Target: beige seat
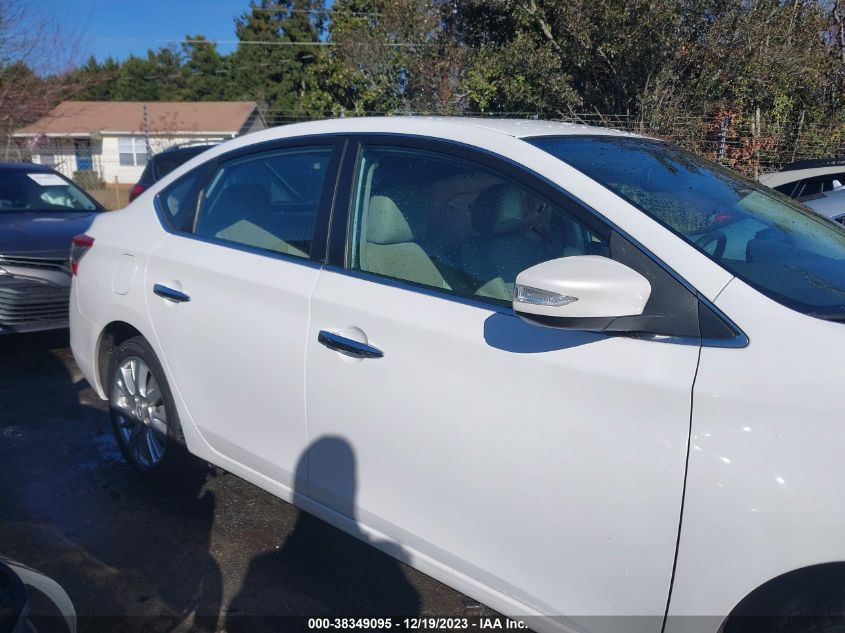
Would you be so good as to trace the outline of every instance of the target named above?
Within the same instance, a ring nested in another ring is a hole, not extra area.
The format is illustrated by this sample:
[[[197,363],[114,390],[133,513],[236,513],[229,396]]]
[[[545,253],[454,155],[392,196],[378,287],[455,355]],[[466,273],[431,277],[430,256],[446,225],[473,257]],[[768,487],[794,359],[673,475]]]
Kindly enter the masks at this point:
[[[527,236],[525,222],[525,201],[522,189],[507,183],[500,183],[487,188],[479,194],[472,207],[472,223],[477,235],[469,240],[461,249],[461,260],[464,271],[475,281],[475,294],[507,301],[511,299],[515,279],[519,272],[548,258],[546,247]]]
[[[214,237],[236,243],[285,254],[307,257],[307,253],[285,241],[261,226],[271,211],[271,198],[269,189],[259,184],[242,183],[228,186],[206,213],[200,215],[196,233],[201,236]]]
[[[383,275],[439,288],[450,289],[449,285],[416,239],[425,232],[427,221],[424,209],[419,213],[403,212],[392,199],[386,196],[378,195],[370,199],[366,216],[364,232],[367,237],[361,248],[360,259],[361,269]]]

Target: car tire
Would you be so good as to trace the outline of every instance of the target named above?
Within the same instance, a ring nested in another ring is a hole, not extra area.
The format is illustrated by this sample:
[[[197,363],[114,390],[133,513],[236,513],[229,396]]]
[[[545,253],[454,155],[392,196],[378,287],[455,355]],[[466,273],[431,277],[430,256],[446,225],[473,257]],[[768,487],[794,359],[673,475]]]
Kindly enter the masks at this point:
[[[184,439],[173,397],[160,362],[148,342],[141,336],[126,340],[117,347],[111,355],[108,385],[109,406],[113,431],[122,454],[130,466],[143,477],[150,480],[160,480],[171,472],[186,468],[189,464],[190,456],[185,446]]]

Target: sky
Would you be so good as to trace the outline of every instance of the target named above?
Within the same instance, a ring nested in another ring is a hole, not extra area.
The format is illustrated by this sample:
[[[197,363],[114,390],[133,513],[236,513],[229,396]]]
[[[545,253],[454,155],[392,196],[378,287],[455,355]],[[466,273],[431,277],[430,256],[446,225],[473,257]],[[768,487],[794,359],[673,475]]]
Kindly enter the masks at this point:
[[[83,62],[91,53],[101,61],[110,56],[122,60],[131,54],[146,55],[147,49],[154,49],[171,44],[178,46],[186,34],[194,35],[201,34],[220,43],[218,48],[223,54],[234,50],[236,44],[230,43],[235,39],[234,17],[248,10],[249,0],[38,0],[37,4],[43,14],[52,15],[68,36],[78,41],[78,49]]]

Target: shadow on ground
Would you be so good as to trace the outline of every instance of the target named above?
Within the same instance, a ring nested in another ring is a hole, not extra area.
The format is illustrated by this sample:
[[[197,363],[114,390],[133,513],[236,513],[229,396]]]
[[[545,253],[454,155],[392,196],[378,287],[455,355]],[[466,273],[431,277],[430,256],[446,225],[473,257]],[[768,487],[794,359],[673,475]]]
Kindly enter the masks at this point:
[[[77,371],[67,345],[67,332],[0,338],[0,553],[40,570],[57,580],[73,599],[80,618],[80,631],[150,632],[180,630],[274,631],[304,629],[304,622],[286,616],[486,615],[490,613],[443,585],[239,479],[202,463],[188,476],[155,488],[140,482],[124,464],[111,434],[107,408]]]

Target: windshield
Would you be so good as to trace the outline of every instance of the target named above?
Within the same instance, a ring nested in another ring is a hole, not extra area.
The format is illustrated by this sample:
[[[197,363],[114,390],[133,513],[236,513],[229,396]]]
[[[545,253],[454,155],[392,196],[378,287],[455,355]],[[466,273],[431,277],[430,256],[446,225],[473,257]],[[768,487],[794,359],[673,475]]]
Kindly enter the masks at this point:
[[[48,172],[30,172],[14,170],[12,171],[0,171],[0,212],[41,211],[95,211],[99,208],[85,193],[69,181],[56,174]]]
[[[668,143],[631,137],[589,136],[535,138],[529,141],[592,178],[665,225],[735,275],[776,301],[809,315],[834,320],[845,320],[845,229],[782,195]]]

